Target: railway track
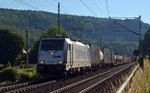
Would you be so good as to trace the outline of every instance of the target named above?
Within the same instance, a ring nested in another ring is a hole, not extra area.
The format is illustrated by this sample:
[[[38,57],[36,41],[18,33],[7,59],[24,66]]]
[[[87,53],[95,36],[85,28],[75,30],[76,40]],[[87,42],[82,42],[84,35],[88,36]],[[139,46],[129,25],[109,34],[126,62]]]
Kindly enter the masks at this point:
[[[57,82],[55,81],[56,80],[47,82],[43,80],[39,80],[41,81],[34,81],[28,82],[17,84],[11,86],[3,87],[0,88],[0,93],[20,93],[28,91],[35,88],[39,86],[41,86],[40,83],[44,85],[42,86],[47,85],[49,85],[55,83],[53,82]],[[42,83],[42,82],[46,82],[47,83]]]
[[[66,79],[59,80],[55,81],[57,80],[42,83],[30,84],[27,83],[19,84],[7,87],[1,88],[0,89],[0,93],[47,93],[51,92],[54,93],[58,93],[62,92],[69,93],[85,92],[99,84],[100,83],[96,83],[99,81],[102,82],[114,75],[110,74],[113,73],[114,73],[120,71],[124,68],[125,70],[125,66],[127,69],[127,67],[133,65],[131,64],[124,64],[126,65],[122,65],[111,68],[110,67],[108,71],[107,69],[97,72],[93,72],[90,74],[83,75],[79,76],[69,79],[70,78]],[[87,87],[90,86],[91,86],[92,84],[92,87]],[[101,81],[102,79],[103,81]],[[82,90],[84,91],[81,91]]]
[[[107,71],[103,73],[101,73],[92,77],[86,79],[75,83],[64,87],[51,92],[49,93],[85,93],[89,92],[89,91],[97,86],[108,79],[121,72],[133,65],[134,64],[129,64],[126,66],[120,66],[112,70]]]

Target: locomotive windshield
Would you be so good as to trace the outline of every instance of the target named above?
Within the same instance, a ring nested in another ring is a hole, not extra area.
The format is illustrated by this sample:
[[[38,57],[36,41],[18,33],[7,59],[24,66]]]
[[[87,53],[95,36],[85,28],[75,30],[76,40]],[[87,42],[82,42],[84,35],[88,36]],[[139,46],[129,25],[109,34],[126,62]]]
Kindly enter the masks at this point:
[[[63,50],[64,42],[64,40],[42,40],[41,49],[42,50]]]

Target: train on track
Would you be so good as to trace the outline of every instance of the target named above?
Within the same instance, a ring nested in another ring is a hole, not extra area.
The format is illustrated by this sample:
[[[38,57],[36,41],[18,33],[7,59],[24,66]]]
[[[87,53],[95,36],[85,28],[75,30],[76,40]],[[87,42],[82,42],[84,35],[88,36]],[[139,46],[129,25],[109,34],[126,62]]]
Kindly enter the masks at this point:
[[[108,66],[112,66],[114,65],[127,63],[132,61],[132,58],[126,55],[124,55],[114,54],[110,49],[106,48],[100,48],[100,47],[93,44],[83,44],[82,42],[74,41],[73,41],[68,38],[45,38],[41,39],[39,47],[38,57],[37,72],[44,76],[51,77],[51,78],[64,77],[73,73],[85,72],[86,71],[97,70],[102,68],[106,68]]]

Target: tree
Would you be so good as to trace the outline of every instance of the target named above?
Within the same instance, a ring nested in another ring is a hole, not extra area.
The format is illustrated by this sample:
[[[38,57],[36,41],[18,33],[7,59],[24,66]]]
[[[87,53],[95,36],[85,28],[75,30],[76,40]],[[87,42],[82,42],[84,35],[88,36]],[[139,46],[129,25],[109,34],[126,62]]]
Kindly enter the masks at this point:
[[[70,38],[70,37],[67,33],[63,28],[60,28],[60,32],[58,31],[58,27],[56,26],[51,25],[46,32],[41,35],[39,40],[36,41],[33,46],[29,55],[30,59],[30,63],[37,63],[38,50],[41,37],[42,38],[57,38],[56,35],[59,34],[60,34],[62,38]]]
[[[60,28],[60,32],[58,31],[58,27],[56,26],[51,25],[46,32],[41,35],[41,38],[55,38],[57,34],[60,34],[63,38],[67,38],[68,37],[69,38],[70,37],[67,33],[63,28]]]
[[[145,33],[143,42],[142,43],[143,52],[144,54],[148,54],[150,57],[150,42],[149,44],[150,40],[150,27],[146,33]]]
[[[21,53],[24,47],[24,41],[23,37],[19,34],[11,32],[12,31],[8,30],[3,29],[5,30],[0,30],[0,63],[7,65],[8,61],[13,65],[15,60],[18,54],[19,55]]]

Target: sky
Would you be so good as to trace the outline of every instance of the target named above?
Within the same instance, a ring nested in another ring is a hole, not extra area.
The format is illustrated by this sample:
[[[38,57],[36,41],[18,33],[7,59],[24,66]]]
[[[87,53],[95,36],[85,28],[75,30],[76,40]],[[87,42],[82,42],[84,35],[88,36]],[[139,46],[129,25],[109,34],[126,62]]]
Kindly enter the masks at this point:
[[[29,10],[44,11],[48,12],[57,13],[57,10],[58,2],[60,2],[60,8],[61,14],[79,15],[96,17],[100,18],[117,17],[127,17],[131,18],[131,19],[135,17],[139,17],[140,14],[141,16],[141,20],[146,23],[150,24],[150,4],[150,0],[0,0],[0,8],[18,9],[21,10]]]

